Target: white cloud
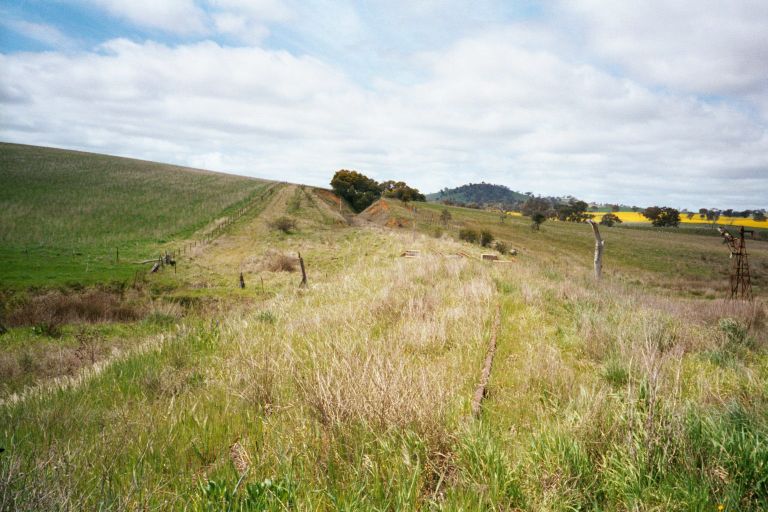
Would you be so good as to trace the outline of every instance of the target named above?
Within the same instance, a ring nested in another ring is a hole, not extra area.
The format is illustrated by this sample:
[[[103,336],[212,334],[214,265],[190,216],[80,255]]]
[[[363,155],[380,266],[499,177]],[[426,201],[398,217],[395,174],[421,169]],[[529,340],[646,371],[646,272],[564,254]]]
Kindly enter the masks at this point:
[[[725,2],[714,0],[679,1],[651,0],[640,2],[604,2],[597,0],[565,0],[559,3],[560,10],[572,15],[567,21],[569,29],[580,25],[591,51],[620,66],[633,77],[650,83],[699,94],[744,94],[756,91],[765,92],[768,87],[768,11],[768,3],[763,0],[736,0]]]
[[[206,32],[206,16],[204,11],[192,0],[79,0],[105,10],[112,15],[126,20],[136,25],[178,34],[200,34]]]
[[[768,189],[768,125],[756,112],[768,104],[765,91],[750,78],[734,90],[747,91],[738,101],[701,98],[695,84],[677,87],[671,78],[660,91],[644,65],[626,77],[605,71],[581,53],[568,47],[568,38],[530,23],[476,33],[444,47],[410,57],[400,65],[419,70],[418,80],[401,81],[380,71],[369,84],[356,83],[337,61],[256,47],[233,48],[210,42],[174,46],[121,39],[106,42],[95,51],[76,54],[51,53],[0,55],[0,99],[3,111],[0,139],[85,149],[325,186],[334,170],[344,167],[360,169],[378,179],[403,178],[426,191],[482,180],[506,184],[515,189],[546,194],[572,194],[588,199],[638,204],[661,203],[678,206],[766,207],[763,190]],[[332,54],[370,44],[363,20],[345,6],[338,34],[325,31],[335,12],[326,12],[323,23],[311,23],[325,3],[309,4],[307,12],[266,7],[246,13],[236,2],[219,2],[210,13],[220,32],[240,34],[263,27],[263,20],[295,16],[306,46],[317,42]]]
[[[285,21],[291,18],[291,10],[280,0],[206,0],[209,6],[219,11],[240,13],[251,17],[262,22],[271,21]]]
[[[55,26],[43,23],[37,23],[5,17],[0,23],[11,30],[26,37],[58,49],[68,49],[75,47],[75,41],[55,27]]]

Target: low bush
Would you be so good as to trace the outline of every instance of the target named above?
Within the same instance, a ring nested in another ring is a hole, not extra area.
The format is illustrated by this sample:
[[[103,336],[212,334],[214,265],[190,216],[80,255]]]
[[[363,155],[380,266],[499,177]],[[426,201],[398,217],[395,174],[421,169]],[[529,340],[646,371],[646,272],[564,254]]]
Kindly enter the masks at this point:
[[[264,269],[271,272],[295,272],[297,269],[298,259],[288,255],[274,251],[269,251],[265,256],[262,263]]]
[[[269,222],[269,226],[274,230],[281,231],[287,234],[296,229],[296,220],[286,216],[282,216],[273,220]]]
[[[480,238],[479,241],[481,246],[486,247],[490,246],[490,244],[494,241],[494,237],[491,232],[487,230],[483,230],[480,234]]]
[[[466,241],[470,243],[477,243],[480,236],[476,230],[468,228],[462,228],[459,232],[459,239]]]
[[[509,253],[510,248],[508,244],[506,242],[499,240],[497,240],[493,246],[496,251],[503,255]]]

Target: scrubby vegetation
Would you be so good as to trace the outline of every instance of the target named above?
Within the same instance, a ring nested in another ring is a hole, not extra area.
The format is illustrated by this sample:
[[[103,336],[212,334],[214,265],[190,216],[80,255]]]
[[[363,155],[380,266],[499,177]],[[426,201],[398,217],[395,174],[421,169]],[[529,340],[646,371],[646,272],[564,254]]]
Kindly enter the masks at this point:
[[[287,234],[295,230],[297,225],[296,220],[290,217],[286,216],[281,216],[269,222],[269,224],[272,229],[280,231]]]

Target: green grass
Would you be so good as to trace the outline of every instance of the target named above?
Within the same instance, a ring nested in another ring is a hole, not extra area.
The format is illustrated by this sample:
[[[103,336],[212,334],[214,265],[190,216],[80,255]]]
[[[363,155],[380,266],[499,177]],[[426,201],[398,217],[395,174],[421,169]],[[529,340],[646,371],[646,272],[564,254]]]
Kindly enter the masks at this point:
[[[601,235],[606,242],[604,256],[604,272],[616,275],[638,286],[661,288],[678,294],[721,298],[726,293],[730,268],[729,252],[718,235],[707,227],[662,228],[619,226],[610,228],[601,226]],[[497,213],[430,203],[416,203],[418,210],[418,227],[425,232],[440,227],[439,215],[446,207],[453,217],[445,232],[456,237],[461,227],[490,230],[497,239],[510,242],[511,247],[519,249],[521,259],[536,258],[556,262],[578,261],[580,265],[588,262],[594,251],[593,235],[588,225],[554,221],[546,221],[538,232],[530,229],[530,218],[505,216],[503,223]],[[753,289],[757,295],[768,295],[768,241],[760,232],[755,240],[748,240]]]
[[[150,258],[173,242],[186,239],[215,219],[226,215],[254,199],[268,185],[265,181],[137,160],[55,149],[0,143],[0,256],[0,285],[7,288],[65,285],[69,283],[89,284],[130,278],[138,268],[132,262]]]
[[[497,214],[453,207],[450,225],[440,227],[438,205],[417,204],[418,225],[389,229],[369,225],[349,226],[317,189],[285,184],[209,244],[196,249],[177,270],[148,276],[138,292],[154,299],[152,313],[139,322],[62,326],[63,335],[53,339],[27,328],[14,328],[0,339],[4,359],[22,368],[0,393],[0,401],[14,391],[36,389],[17,402],[0,405],[0,510],[559,510],[764,510],[768,509],[768,337],[764,282],[765,248],[761,241],[750,245],[758,301],[753,304],[723,301],[728,255],[716,238],[667,230],[603,229],[606,245],[604,280],[596,282],[592,274],[593,235],[586,225],[549,222],[533,233],[527,219],[500,219]],[[100,370],[68,386],[47,380],[46,363],[84,343],[81,330],[88,329],[103,347]],[[462,226],[488,230],[520,251],[510,264],[483,263],[477,257],[488,249],[454,240]],[[497,305],[501,312],[496,357],[479,419],[468,417]],[[300,289],[298,272],[269,272],[263,264],[273,252],[304,256],[310,287]],[[297,220],[297,229],[288,234],[270,228],[270,220],[287,215]],[[408,221],[414,213],[393,201],[388,214]],[[406,248],[422,251],[419,258],[398,257]],[[236,285],[242,271],[247,288]],[[459,251],[475,258],[454,258]]]

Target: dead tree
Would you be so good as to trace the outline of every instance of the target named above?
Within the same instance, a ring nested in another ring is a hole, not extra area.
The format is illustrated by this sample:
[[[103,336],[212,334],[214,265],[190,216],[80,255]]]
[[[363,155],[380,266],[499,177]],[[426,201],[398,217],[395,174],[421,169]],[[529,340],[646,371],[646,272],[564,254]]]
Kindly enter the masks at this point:
[[[175,273],[176,267],[176,261],[174,257],[166,252],[164,256],[160,255],[157,259],[143,260],[145,261],[138,262],[138,264],[142,264],[153,263],[150,273],[156,273],[167,264],[173,266]]]
[[[591,219],[587,221],[592,227],[595,239],[595,252],[594,261],[595,279],[601,279],[602,261],[602,256],[605,242],[602,239],[600,235],[597,223],[596,223]]]

